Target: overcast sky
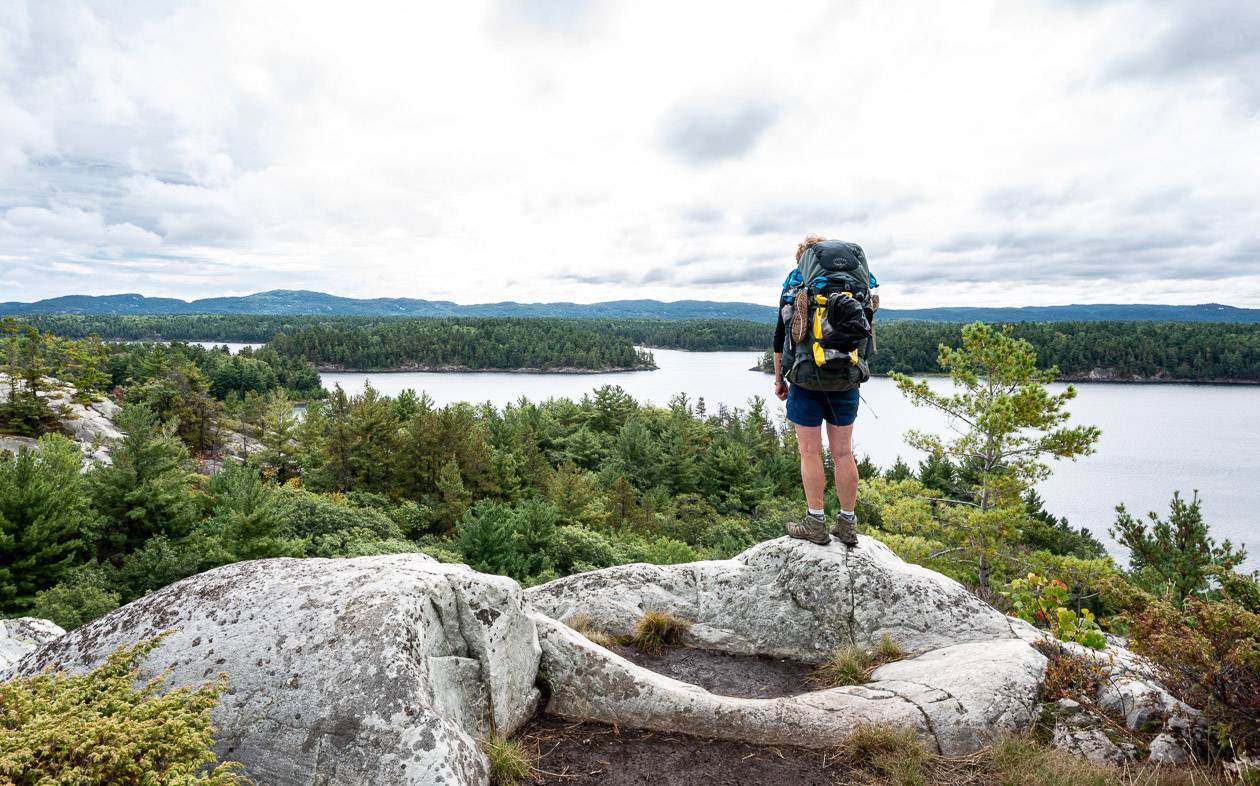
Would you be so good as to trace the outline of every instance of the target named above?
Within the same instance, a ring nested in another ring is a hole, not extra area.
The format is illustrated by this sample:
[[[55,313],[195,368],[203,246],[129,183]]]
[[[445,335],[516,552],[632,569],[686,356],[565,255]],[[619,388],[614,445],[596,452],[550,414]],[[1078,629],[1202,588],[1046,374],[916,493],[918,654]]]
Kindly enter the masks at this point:
[[[813,231],[863,244],[890,306],[1054,304],[1072,302],[1219,302],[1260,307],[1260,3],[1215,1],[790,2],[551,0],[343,3],[0,0],[0,300],[124,292],[191,298],[282,288],[316,289],[349,296],[407,296],[463,302],[593,300],[628,298],[774,301],[800,236]]]

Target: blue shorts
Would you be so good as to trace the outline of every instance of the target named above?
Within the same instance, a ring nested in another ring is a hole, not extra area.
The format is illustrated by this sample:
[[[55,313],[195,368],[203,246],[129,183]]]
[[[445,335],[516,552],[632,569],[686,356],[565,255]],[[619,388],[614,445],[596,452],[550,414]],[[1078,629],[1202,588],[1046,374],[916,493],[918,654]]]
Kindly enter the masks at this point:
[[[789,384],[787,403],[787,419],[794,424],[809,427],[818,427],[825,420],[834,426],[845,426],[852,425],[856,419],[860,397],[858,388],[842,392],[824,392],[807,389],[794,384]]]

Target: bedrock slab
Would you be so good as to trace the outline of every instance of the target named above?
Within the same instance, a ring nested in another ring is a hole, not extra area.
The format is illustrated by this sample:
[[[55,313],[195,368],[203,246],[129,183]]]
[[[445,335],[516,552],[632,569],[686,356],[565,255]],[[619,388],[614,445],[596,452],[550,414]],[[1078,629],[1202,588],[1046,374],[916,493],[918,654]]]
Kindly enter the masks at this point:
[[[213,714],[218,756],[242,762],[253,779],[274,786],[488,784],[487,762],[476,741],[493,730],[508,735],[534,714],[539,697],[534,687],[540,652],[533,620],[526,614],[519,586],[512,579],[476,573],[464,566],[441,564],[421,554],[339,559],[276,559],[237,563],[182,580],[50,642],[23,658],[10,671],[27,675],[54,664],[78,673],[100,662],[118,646],[174,630],[144,663],[145,677],[170,669],[173,685],[199,684],[224,672],[230,684]]]

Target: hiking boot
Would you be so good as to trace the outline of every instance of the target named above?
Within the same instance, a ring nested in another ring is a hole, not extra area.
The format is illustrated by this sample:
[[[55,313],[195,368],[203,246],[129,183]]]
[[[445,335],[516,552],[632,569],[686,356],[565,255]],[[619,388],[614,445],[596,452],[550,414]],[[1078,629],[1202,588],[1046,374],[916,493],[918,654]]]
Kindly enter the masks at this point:
[[[793,538],[808,540],[819,545],[826,545],[830,543],[830,536],[827,531],[825,518],[807,513],[799,522],[790,522],[785,525],[786,534]]]
[[[847,546],[852,547],[858,545],[857,526],[857,522],[856,515],[848,517],[838,513],[835,519],[835,523],[830,527],[829,532]]]
[[[809,300],[808,291],[805,287],[801,287],[795,296],[793,304],[793,313],[790,334],[794,344],[799,344],[806,338],[808,323]]]

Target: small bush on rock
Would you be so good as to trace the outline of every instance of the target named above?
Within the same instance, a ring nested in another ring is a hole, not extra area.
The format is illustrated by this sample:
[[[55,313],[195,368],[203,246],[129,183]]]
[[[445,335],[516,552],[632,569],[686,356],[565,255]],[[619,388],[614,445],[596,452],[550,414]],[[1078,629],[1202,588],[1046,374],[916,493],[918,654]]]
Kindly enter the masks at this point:
[[[631,635],[629,643],[644,654],[655,655],[662,654],[666,645],[679,643],[683,634],[690,628],[690,622],[664,611],[647,611],[636,625]]]
[[[1068,597],[1068,585],[1056,579],[1050,580],[1036,573],[1029,573],[1025,578],[1013,580],[1002,594],[1009,598],[1015,615],[1035,625],[1048,629],[1060,640],[1074,642],[1093,649],[1105,649],[1106,641],[1093,613],[1088,608],[1080,608],[1079,614],[1064,606]]]
[[[1103,668],[1097,661],[1071,651],[1054,641],[1047,639],[1040,639],[1034,646],[1047,657],[1048,661],[1042,687],[1042,700],[1052,702],[1064,698],[1069,698],[1082,703],[1091,703],[1097,688],[1105,676]]]
[[[160,644],[160,637],[119,649],[94,670],[79,676],[49,672],[0,683],[0,783],[24,786],[39,784],[109,784],[113,786],[244,786],[253,782],[239,773],[239,764],[218,761],[210,748],[212,740],[210,714],[227,682],[221,681],[161,692],[165,674],[134,689],[139,663]]]
[[[1130,592],[1124,597],[1132,649],[1155,663],[1161,682],[1177,697],[1204,712],[1221,746],[1254,754],[1260,752],[1260,610],[1247,607],[1252,598],[1249,586],[1232,581],[1222,581],[1222,598],[1209,602],[1193,596],[1186,597],[1178,609],[1175,597],[1155,598],[1142,592]]]
[[[906,654],[903,648],[890,636],[886,634],[878,642],[875,649],[875,657],[883,663],[887,663],[903,659]]]

